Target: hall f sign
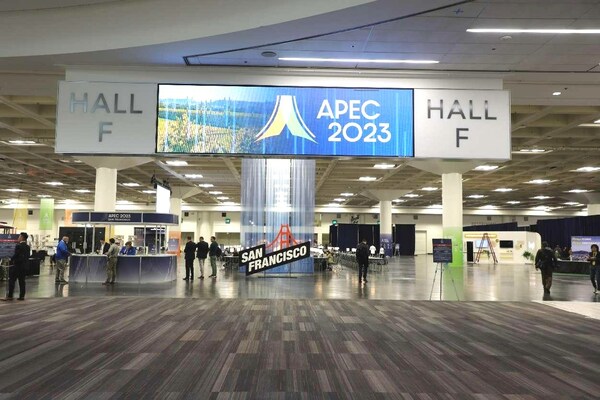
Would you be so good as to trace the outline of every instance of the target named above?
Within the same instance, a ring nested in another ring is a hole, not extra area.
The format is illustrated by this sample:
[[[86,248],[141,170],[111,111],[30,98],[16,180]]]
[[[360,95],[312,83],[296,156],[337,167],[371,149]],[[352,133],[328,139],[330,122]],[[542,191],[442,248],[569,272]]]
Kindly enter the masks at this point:
[[[142,114],[143,110],[137,110],[135,106],[135,93],[130,94],[129,108],[119,108],[119,94],[115,92],[112,112],[116,114]],[[83,93],[82,99],[77,99],[75,93],[71,92],[70,96],[69,109],[71,113],[75,113],[77,107],[81,107],[82,113],[87,113],[89,104],[87,92]],[[91,108],[90,113],[95,113],[99,110],[103,110],[107,114],[111,114],[111,105],[106,99],[105,93],[99,93]],[[100,121],[98,131],[98,141],[103,142],[103,135],[108,134],[112,134],[112,122],[104,121]]]

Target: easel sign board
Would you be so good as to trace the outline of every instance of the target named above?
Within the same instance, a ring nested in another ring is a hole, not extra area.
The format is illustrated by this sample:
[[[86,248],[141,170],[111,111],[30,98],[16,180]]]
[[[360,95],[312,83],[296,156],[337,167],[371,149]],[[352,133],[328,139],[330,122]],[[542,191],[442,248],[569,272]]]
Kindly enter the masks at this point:
[[[436,263],[452,263],[452,239],[432,239],[433,249],[433,261]]]

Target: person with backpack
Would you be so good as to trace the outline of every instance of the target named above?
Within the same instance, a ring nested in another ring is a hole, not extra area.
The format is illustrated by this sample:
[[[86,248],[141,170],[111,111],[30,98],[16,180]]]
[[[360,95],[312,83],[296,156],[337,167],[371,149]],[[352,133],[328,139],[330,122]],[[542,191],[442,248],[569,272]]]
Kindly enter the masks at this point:
[[[535,258],[535,268],[541,271],[542,278],[542,282],[544,289],[544,294],[549,294],[552,283],[552,274],[554,269],[557,265],[557,260],[553,250],[549,246],[547,242],[542,242],[542,248],[537,251]]]
[[[590,262],[590,279],[594,288],[595,295],[600,287],[600,255],[599,248],[597,244],[591,244],[591,251],[587,260]]]
[[[210,241],[211,239],[211,243],[209,249],[209,255],[212,272],[212,274],[208,277],[216,278],[217,276],[217,268],[216,263],[217,257],[221,257],[222,251],[217,242],[215,236],[211,236]]]
[[[197,253],[196,255],[198,259],[199,263],[200,271],[200,275],[199,279],[202,280],[204,279],[204,264],[209,252],[209,246],[207,242],[205,242],[203,237],[201,236],[199,241],[197,244]]]

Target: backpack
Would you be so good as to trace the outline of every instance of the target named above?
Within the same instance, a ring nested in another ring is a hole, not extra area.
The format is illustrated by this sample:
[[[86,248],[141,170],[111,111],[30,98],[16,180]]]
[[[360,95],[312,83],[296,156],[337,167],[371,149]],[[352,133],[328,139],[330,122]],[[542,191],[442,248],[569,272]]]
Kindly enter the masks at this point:
[[[218,246],[215,252],[215,254],[217,257],[221,257],[222,253],[222,249],[219,247]]]
[[[543,268],[551,266],[552,260],[550,256],[548,254],[548,250],[544,248],[543,248],[541,249],[540,250],[540,256],[536,264],[536,268],[542,269]]]

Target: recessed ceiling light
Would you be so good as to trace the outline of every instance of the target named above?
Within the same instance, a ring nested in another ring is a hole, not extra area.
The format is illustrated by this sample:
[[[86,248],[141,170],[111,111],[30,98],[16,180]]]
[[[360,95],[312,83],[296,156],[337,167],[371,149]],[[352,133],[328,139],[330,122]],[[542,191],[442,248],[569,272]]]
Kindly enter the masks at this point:
[[[384,163],[374,164],[374,168],[381,169],[391,169],[397,167],[395,166],[397,165],[393,164]]]
[[[10,188],[8,189],[4,189],[5,191],[12,192],[24,192],[24,190],[17,188]]]
[[[542,205],[538,206],[531,207],[532,210],[541,211],[545,211],[547,212],[552,210],[553,208],[548,206]]]
[[[339,203],[333,203],[333,202],[326,205],[328,207],[342,207],[343,205]]]
[[[186,166],[188,165],[187,161],[179,160],[168,160],[165,162],[167,165],[174,166]]]
[[[191,179],[198,179],[203,178],[203,175],[199,174],[184,174],[185,177]]]
[[[10,145],[11,144],[20,145],[27,145],[36,144],[37,142],[30,140],[9,140]]]
[[[595,119],[594,124],[600,124],[600,119],[596,120]]]
[[[532,199],[543,200],[552,198],[551,196],[539,195],[537,196],[531,197]]]
[[[62,186],[63,184],[63,183],[56,181],[52,181],[48,182],[45,182],[46,185],[55,186]]]
[[[405,194],[404,197],[413,198],[422,197],[419,194],[411,193],[407,194]]]
[[[515,190],[511,188],[510,188],[498,188],[493,191],[498,192],[510,192]]]
[[[553,29],[531,29],[509,28],[476,28],[474,29],[468,29],[465,31],[472,33],[522,33],[545,34],[600,34],[600,29],[565,29],[561,28]]]
[[[466,197],[468,198],[475,199],[479,199],[487,197],[488,196],[477,194],[473,194],[475,195],[470,195]]]
[[[36,196],[39,198],[48,198],[52,196],[49,195],[41,194]]]
[[[560,96],[562,93],[563,92],[557,91],[556,91],[551,94],[554,96]]]
[[[518,201],[508,201],[505,203],[515,205],[515,204],[519,204],[522,202]]]
[[[137,187],[142,186],[138,183],[132,182],[125,182],[127,183],[122,183],[123,186],[130,187]]]
[[[594,172],[600,170],[600,167],[596,167],[586,166],[587,167],[582,167],[578,168],[575,170],[572,171],[576,172]]]
[[[79,201],[71,199],[64,199],[66,200],[62,200],[61,202],[67,204],[72,204],[79,203]]]
[[[214,195],[219,195],[223,193],[222,191],[209,191],[209,194]]]
[[[346,192],[344,193],[340,193],[340,196],[349,197],[353,196],[355,194]]]
[[[532,154],[543,153],[547,151],[543,149],[534,148],[532,149],[521,149],[517,152],[519,153],[528,154]]]
[[[227,196],[218,196],[217,199],[220,200],[229,200],[229,197]]]
[[[362,176],[364,177],[359,177],[358,181],[374,181],[378,179],[376,177],[366,176]]]
[[[223,204],[221,205],[236,205],[236,203],[232,201],[226,201],[221,203]]]
[[[571,189],[573,190],[569,190],[568,193],[585,193],[590,191],[591,190],[579,189]]]
[[[566,202],[562,204],[565,204],[563,205],[572,206],[580,206],[584,205],[578,202]]]
[[[554,181],[547,179],[534,179],[524,183],[533,184],[546,184]]]
[[[134,203],[132,201],[124,200],[118,200],[117,199],[116,204],[130,204]]]
[[[497,209],[497,206],[493,205],[485,205],[478,208],[482,209]]]
[[[442,207],[442,205],[440,204],[435,204],[427,206],[427,208],[432,209],[441,209]]]
[[[207,188],[214,187],[214,185],[210,183],[205,183],[197,185],[200,187]]]
[[[424,187],[419,190],[426,191],[436,191],[439,189],[436,187]]]
[[[347,200],[348,199],[340,198],[336,198],[332,201],[341,202],[343,202]]]
[[[73,192],[82,193],[91,193],[91,190],[87,189],[75,189],[77,190],[73,190]]]
[[[142,193],[149,194],[155,194],[156,192],[156,190],[143,190]]]
[[[406,200],[404,199],[395,199],[391,201],[395,202],[406,202]]]
[[[409,64],[436,64],[440,62],[436,60],[424,60],[402,59],[378,59],[356,58],[329,58],[307,57],[281,57],[277,60],[284,61],[315,62],[325,62],[348,63],[368,63],[391,64],[400,64],[404,63]]]
[[[491,171],[496,169],[500,167],[499,166],[493,165],[482,165],[475,168],[473,169],[476,171]]]

